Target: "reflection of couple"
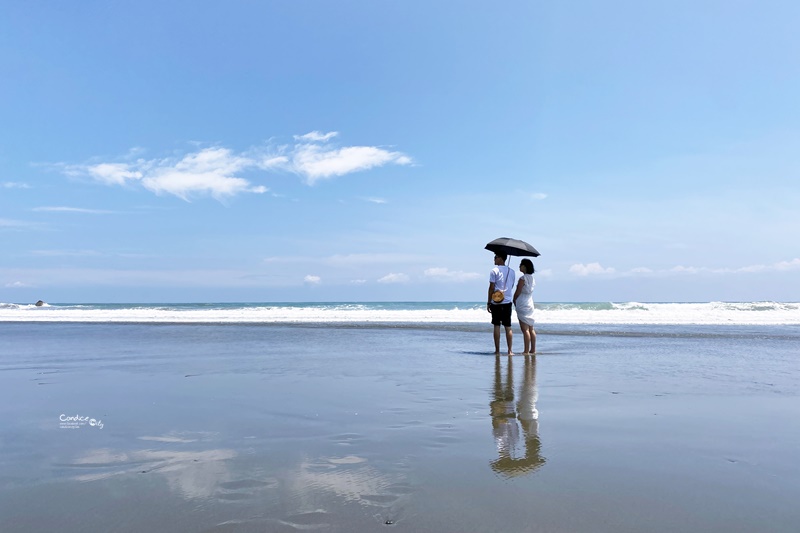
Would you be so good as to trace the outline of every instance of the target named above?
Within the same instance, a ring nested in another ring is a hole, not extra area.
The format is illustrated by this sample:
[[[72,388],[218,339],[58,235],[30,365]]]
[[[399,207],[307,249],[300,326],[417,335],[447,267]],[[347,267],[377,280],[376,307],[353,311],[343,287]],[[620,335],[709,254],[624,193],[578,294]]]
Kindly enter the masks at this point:
[[[494,471],[510,477],[528,474],[542,465],[546,461],[540,454],[541,445],[538,430],[538,412],[536,408],[537,394],[535,379],[535,358],[526,355],[524,363],[523,381],[519,391],[519,398],[515,405],[513,377],[513,359],[509,356],[507,366],[505,384],[503,380],[500,358],[496,358],[493,397],[490,403],[493,430],[499,458],[489,463]],[[522,442],[520,442],[520,426],[522,431]],[[524,451],[519,445],[524,445]]]

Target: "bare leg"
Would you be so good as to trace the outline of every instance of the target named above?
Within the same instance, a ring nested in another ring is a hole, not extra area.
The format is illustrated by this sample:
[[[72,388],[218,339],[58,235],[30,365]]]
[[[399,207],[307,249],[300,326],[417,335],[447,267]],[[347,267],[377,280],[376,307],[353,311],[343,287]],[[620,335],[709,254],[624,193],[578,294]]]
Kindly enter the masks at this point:
[[[530,353],[531,337],[529,327],[528,325],[521,321],[519,323],[524,339],[524,350],[523,355],[527,355]]]
[[[531,342],[531,348],[530,353],[535,355],[536,351],[536,334],[533,326],[529,326]]]
[[[513,331],[511,327],[506,327],[505,330],[506,334],[506,338],[508,349],[508,355],[513,355],[512,346],[513,335]],[[498,346],[498,352],[499,350],[499,344]]]
[[[500,326],[498,325],[499,326],[494,326],[493,336],[495,348],[495,354],[499,355],[500,351]]]

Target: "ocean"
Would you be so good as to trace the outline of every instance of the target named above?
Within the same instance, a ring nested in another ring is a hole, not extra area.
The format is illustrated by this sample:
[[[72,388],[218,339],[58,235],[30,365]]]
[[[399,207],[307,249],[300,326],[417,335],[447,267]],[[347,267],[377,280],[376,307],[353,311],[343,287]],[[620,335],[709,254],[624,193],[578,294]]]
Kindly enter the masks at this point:
[[[46,304],[40,307],[28,304],[0,303],[0,322],[184,323],[340,324],[379,324],[420,327],[447,324],[467,326],[487,324],[488,320],[485,304],[478,302],[333,302],[329,303],[165,303],[143,304]],[[595,302],[591,303],[536,303],[537,326],[547,328],[558,325],[729,325],[750,326],[755,325],[800,326],[800,302],[720,302],[686,303]]]

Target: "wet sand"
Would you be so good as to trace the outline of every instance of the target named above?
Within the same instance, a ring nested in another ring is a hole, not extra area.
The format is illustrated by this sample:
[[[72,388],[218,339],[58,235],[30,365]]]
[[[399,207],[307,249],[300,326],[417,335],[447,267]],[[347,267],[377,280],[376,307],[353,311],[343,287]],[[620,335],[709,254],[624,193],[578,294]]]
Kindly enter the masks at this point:
[[[621,335],[621,331],[540,335],[537,357],[493,356],[490,332],[452,329],[64,324],[0,324],[0,523],[2,532],[276,531],[631,532],[654,531],[795,532],[800,521],[800,423],[797,337],[776,335],[768,328],[732,335],[730,329],[686,329]]]

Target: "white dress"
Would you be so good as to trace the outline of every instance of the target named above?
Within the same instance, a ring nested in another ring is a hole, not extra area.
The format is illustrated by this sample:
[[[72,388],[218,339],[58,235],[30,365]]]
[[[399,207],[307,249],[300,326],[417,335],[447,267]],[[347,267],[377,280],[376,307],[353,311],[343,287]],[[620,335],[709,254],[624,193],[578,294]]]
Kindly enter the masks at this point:
[[[516,301],[516,313],[519,320],[524,323],[533,326],[534,324],[534,306],[532,293],[535,285],[535,280],[531,274],[525,274],[520,278],[520,282],[524,280],[524,284],[521,292]]]

